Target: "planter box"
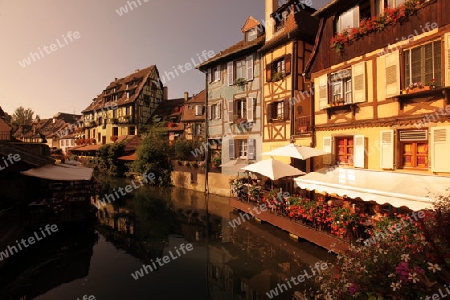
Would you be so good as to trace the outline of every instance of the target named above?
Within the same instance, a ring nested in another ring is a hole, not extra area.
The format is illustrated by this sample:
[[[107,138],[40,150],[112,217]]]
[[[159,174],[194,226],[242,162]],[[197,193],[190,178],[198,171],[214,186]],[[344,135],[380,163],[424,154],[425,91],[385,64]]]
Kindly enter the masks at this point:
[[[422,88],[416,88],[408,90],[407,91],[408,94],[410,94],[426,91],[430,90],[430,86],[425,86]]]

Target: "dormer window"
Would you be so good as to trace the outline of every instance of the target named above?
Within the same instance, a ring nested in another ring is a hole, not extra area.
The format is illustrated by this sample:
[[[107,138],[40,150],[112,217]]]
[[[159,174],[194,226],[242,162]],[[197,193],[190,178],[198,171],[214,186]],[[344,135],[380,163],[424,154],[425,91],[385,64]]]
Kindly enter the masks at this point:
[[[356,6],[339,15],[338,20],[336,24],[336,30],[338,33],[342,32],[347,29],[359,27],[360,14],[359,13],[359,6]]]
[[[275,31],[278,31],[284,28],[285,24],[289,14],[289,12],[288,10],[284,10],[284,11],[274,14],[273,17],[275,20]]]
[[[257,37],[257,29],[255,28],[253,28],[245,32],[245,40],[248,42],[256,39]]]

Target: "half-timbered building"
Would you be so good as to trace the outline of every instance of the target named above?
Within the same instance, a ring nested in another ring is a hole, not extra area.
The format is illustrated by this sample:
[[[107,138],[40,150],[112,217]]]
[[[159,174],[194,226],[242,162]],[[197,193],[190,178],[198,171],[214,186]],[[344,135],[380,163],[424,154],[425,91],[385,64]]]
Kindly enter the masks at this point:
[[[280,6],[278,0],[266,0],[265,14],[266,38],[265,44],[260,51],[263,57],[264,76],[263,81],[263,152],[294,142],[299,145],[310,146],[313,142],[311,133],[313,128],[311,85],[310,79],[305,77],[304,70],[311,56],[314,46],[314,42],[318,26],[318,20],[310,15],[316,10],[307,6],[301,1],[288,1]],[[305,164],[297,165],[300,161],[293,164],[304,169],[308,169]],[[289,162],[289,158],[279,158]]]

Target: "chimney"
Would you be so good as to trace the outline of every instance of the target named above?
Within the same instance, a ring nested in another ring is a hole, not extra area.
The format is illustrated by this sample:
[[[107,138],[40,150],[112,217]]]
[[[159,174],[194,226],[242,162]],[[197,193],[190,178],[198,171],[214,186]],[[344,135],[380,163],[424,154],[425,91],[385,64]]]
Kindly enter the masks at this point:
[[[186,90],[184,93],[184,100],[187,101],[189,97],[189,94]]]
[[[139,72],[141,70],[137,69],[136,68],[135,72]]]
[[[117,81],[118,79],[119,78],[115,77],[114,81]]]
[[[163,88],[163,100],[168,100],[168,88],[169,87],[165,86]]]
[[[265,27],[266,41],[268,41],[273,37],[274,33],[275,23],[275,19],[271,18],[271,16],[270,16],[274,11],[278,9],[279,5],[278,4],[278,0],[265,0],[265,19],[266,23]]]

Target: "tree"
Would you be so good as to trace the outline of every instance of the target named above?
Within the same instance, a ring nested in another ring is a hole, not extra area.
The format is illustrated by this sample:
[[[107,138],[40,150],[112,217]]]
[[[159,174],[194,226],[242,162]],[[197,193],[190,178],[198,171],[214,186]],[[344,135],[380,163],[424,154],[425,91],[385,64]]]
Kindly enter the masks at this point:
[[[167,133],[166,129],[162,127],[154,126],[148,132],[142,143],[137,150],[138,159],[133,162],[131,170],[144,174],[155,173],[156,181],[154,184],[161,186],[169,186],[171,182],[170,176],[171,172],[170,155],[172,150],[168,142]]]
[[[20,125],[28,125],[32,123],[33,115],[34,115],[34,111],[31,109],[30,108],[26,109],[24,107],[20,106],[20,107],[16,109],[12,117],[12,120],[13,124]]]

